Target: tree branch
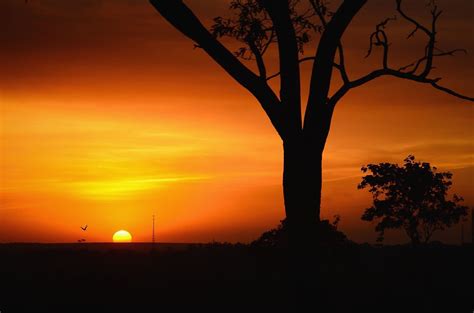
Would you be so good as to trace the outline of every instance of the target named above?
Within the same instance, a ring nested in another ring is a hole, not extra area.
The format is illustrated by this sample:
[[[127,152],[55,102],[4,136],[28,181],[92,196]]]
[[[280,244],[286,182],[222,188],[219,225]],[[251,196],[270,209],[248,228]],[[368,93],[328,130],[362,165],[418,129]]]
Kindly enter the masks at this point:
[[[313,63],[313,66],[310,83],[308,100],[304,122],[304,132],[310,137],[319,137],[318,142],[319,148],[323,148],[328,134],[332,115],[332,109],[327,103],[329,88],[330,86],[335,53],[339,46],[342,35],[354,17],[364,5],[367,0],[346,0],[340,6],[326,26],[320,40],[315,57],[317,61]]]
[[[413,68],[410,72],[410,73],[414,74],[422,62],[426,60],[427,56],[426,55],[414,62],[404,66],[401,67],[397,70],[402,71],[409,69],[407,68],[413,67]],[[433,57],[449,56],[453,56],[457,52],[463,52],[467,55],[467,50],[463,49],[455,49],[448,51],[444,52],[442,51],[439,53],[433,53]]]
[[[299,59],[299,63],[303,63],[309,61],[313,61],[317,58],[313,57],[306,57]],[[267,81],[268,81],[279,76],[280,74],[280,72],[277,72],[267,77]],[[341,67],[341,65],[337,63],[334,63],[333,66],[338,69],[342,68]],[[347,81],[349,80],[348,78]]]
[[[396,20],[395,16],[394,18],[388,18],[376,25],[376,29],[370,36],[370,42],[368,52],[366,58],[370,56],[372,52],[374,46],[383,46],[383,58],[382,60],[383,68],[388,68],[388,56],[389,46],[388,37],[385,32],[385,28],[389,21]]]
[[[415,25],[415,30],[411,32],[408,38],[412,37],[417,30],[420,29],[424,32],[429,36],[431,35],[431,32],[425,27],[419,23],[414,19],[406,15],[406,14],[401,8],[401,4],[402,0],[396,0],[397,7],[397,11],[399,12],[402,17],[410,22]]]
[[[457,92],[445,87],[438,85],[436,81],[432,81],[431,84],[434,88],[435,88],[458,98],[470,101],[474,101],[474,97],[471,97],[463,95]]]
[[[354,88],[358,87],[371,81],[377,78],[384,76],[391,76],[395,77],[409,80],[421,83],[429,84],[438,89],[444,92],[462,99],[470,101],[474,101],[474,98],[463,95],[454,91],[450,89],[439,85],[440,78],[429,79],[421,76],[392,69],[379,69],[372,72],[366,75],[347,84],[345,84],[330,98],[330,102],[334,105],[350,90]]]
[[[327,9],[325,5],[320,1],[322,0],[310,0],[310,3],[317,16],[318,16],[324,30],[327,26],[327,21],[325,17],[326,15]],[[342,79],[344,83],[348,82],[349,80],[347,72],[345,65],[345,61],[343,47],[341,40],[338,45],[339,64],[334,63],[334,65],[339,71]],[[314,30],[317,31],[317,29]]]
[[[263,59],[263,55],[259,50],[250,37],[247,42],[251,50],[255,57],[259,73],[260,78],[265,81],[267,80],[266,75],[267,77],[265,64]]]
[[[338,46],[339,58],[339,66],[335,66],[337,67],[341,75],[341,77],[344,83],[350,82],[349,81],[349,79],[345,65],[345,61],[343,47],[342,43],[340,42]]]
[[[315,57],[305,57],[301,59],[300,58],[298,62],[301,63],[308,61],[314,61],[315,59]],[[278,72],[276,73],[271,75],[267,77],[267,81],[272,79],[280,75],[280,72]]]
[[[230,75],[240,84],[255,96],[270,119],[273,125],[282,139],[287,131],[283,118],[280,102],[278,98],[264,80],[250,70],[245,66],[226,48],[215,38],[209,32],[189,8],[180,0],[150,0],[150,2],[163,17],[178,30],[197,44],[201,48]]]
[[[456,49],[448,51],[443,51],[435,47],[436,39],[436,23],[441,13],[435,5],[431,11],[432,20],[430,29],[420,24],[414,19],[410,17],[402,10],[401,5],[402,0],[396,0],[397,10],[403,18],[415,25],[415,29],[409,33],[408,38],[411,38],[417,30],[422,30],[429,38],[425,51],[425,55],[412,63],[401,67],[397,70],[393,69],[388,66],[388,52],[389,46],[387,36],[384,30],[387,23],[395,18],[389,18],[376,25],[376,30],[370,35],[370,45],[366,58],[371,54],[373,46],[382,46],[384,51],[383,54],[382,68],[374,71],[366,75],[355,80],[344,83],[342,87],[331,97],[329,101],[333,107],[349,90],[360,86],[382,76],[390,76],[409,80],[421,83],[429,84],[435,88],[458,98],[474,102],[474,98],[459,93],[451,89],[438,84],[441,78],[427,78],[433,67],[433,61],[435,57],[448,56],[452,56],[457,52],[463,52],[468,53],[463,49]],[[423,62],[426,62],[423,71],[419,74],[416,73]]]
[[[262,57],[268,49],[268,48],[273,41],[275,37],[275,32],[273,28],[272,28],[269,35],[267,43],[264,46],[261,52]]]
[[[432,19],[431,25],[431,29],[429,29],[418,22],[414,19],[408,16],[403,10],[401,6],[402,0],[396,0],[397,10],[402,17],[414,25],[415,29],[409,34],[407,38],[412,38],[418,29],[422,30],[429,38],[425,51],[425,55],[423,58],[419,59],[416,65],[412,71],[412,73],[415,73],[419,66],[423,61],[426,61],[425,67],[420,75],[425,77],[428,76],[432,68],[435,47],[436,39],[436,23],[439,16],[441,15],[442,11],[438,11],[437,6],[434,6],[431,11]]]
[[[265,9],[268,13],[272,21],[277,39],[279,55],[280,79],[280,99],[282,104],[288,115],[287,117],[292,130],[298,132],[302,130],[301,109],[300,76],[299,61],[299,55],[298,44],[296,38],[296,34],[290,14],[290,10],[288,1],[263,0],[262,3]]]

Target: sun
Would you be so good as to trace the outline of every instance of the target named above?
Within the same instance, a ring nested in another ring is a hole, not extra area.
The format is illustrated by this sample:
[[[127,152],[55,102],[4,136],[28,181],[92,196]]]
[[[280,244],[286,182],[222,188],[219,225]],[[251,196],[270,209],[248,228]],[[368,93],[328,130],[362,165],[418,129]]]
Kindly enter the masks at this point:
[[[124,242],[132,242],[132,237],[131,235],[128,231],[124,230],[120,230],[116,232],[115,232],[113,236],[113,242],[117,243]]]

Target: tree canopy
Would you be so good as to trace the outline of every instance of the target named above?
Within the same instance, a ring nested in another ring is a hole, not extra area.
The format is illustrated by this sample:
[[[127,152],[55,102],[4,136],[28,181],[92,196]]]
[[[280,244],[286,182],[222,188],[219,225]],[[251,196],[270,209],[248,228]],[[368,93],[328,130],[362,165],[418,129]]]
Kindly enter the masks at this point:
[[[461,218],[467,215],[467,207],[459,204],[464,200],[455,193],[449,201],[448,192],[452,184],[452,172],[438,172],[436,167],[432,167],[429,163],[415,161],[415,156],[409,155],[404,161],[403,167],[396,164],[389,163],[369,164],[361,169],[363,173],[367,173],[358,186],[359,189],[367,188],[373,197],[373,205],[365,210],[361,220],[369,221],[378,220],[375,230],[379,233],[378,241],[383,241],[385,229],[398,229],[403,228],[413,243],[428,242],[435,231],[444,229],[458,223]]]

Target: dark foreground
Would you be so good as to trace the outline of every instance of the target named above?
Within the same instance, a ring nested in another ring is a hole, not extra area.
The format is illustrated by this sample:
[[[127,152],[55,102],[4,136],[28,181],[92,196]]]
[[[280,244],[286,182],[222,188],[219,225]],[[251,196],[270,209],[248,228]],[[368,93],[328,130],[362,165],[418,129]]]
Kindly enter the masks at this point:
[[[447,312],[474,312],[472,279],[473,269],[472,246],[445,246],[435,245],[417,248],[402,246],[377,248],[366,245],[357,245],[334,248],[321,248],[318,253],[320,262],[317,282],[308,287],[288,279],[285,250],[254,248],[248,246],[212,245],[157,245],[157,249],[153,252],[150,245],[130,244],[72,244],[58,245],[2,244],[0,248],[0,309],[1,313],[20,312],[204,312],[212,311],[227,312],[237,311],[244,312]],[[294,297],[302,290],[309,294],[314,308],[294,310]]]

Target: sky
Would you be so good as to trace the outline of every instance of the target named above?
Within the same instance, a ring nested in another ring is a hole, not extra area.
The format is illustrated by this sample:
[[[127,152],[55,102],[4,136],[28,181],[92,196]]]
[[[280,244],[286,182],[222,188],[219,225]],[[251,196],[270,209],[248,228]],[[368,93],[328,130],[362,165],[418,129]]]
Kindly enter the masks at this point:
[[[165,242],[251,241],[264,231],[276,226],[284,216],[282,190],[282,143],[256,100],[190,41],[167,24],[146,0],[88,0],[72,1],[50,0],[2,0],[0,4],[0,102],[0,242],[74,242],[84,237],[89,242],[108,242],[116,230],[127,229],[136,241],[151,241],[152,214],[156,215],[156,239]],[[453,192],[463,196],[467,205],[474,205],[473,184],[473,112],[471,103],[450,96],[427,86],[391,78],[383,78],[351,91],[337,106],[323,160],[322,218],[332,219],[335,214],[341,215],[340,229],[357,242],[374,242],[374,225],[360,220],[363,210],[370,206],[371,195],[365,190],[357,190],[363,164],[381,162],[401,163],[409,153],[445,171],[453,171]],[[472,76],[474,45],[472,38],[473,2],[469,0],[437,1],[443,12],[439,24],[439,46],[445,49],[464,48],[470,52],[436,61],[434,75],[442,78],[443,85],[472,96],[473,90]],[[378,22],[395,14],[395,1],[371,0],[353,21],[343,38],[350,78],[356,78],[380,65],[380,53],[365,59],[369,36]],[[407,41],[406,36],[413,28],[399,18],[387,27],[391,43],[390,64],[398,67],[416,60],[426,40],[420,32]],[[226,0],[188,0],[188,4],[207,26],[214,16],[229,16]],[[407,3],[407,11],[427,23],[428,14],[423,1]],[[435,239],[456,243],[460,241],[460,225],[436,235]],[[400,231],[390,231],[387,236],[388,243],[407,242],[407,237]],[[303,97],[307,97],[310,64],[302,65]],[[278,71],[275,51],[270,51],[266,61],[271,71]],[[305,57],[315,52],[318,36],[305,48]],[[231,49],[236,45],[226,39],[224,43]],[[465,223],[466,237],[470,232],[469,223]],[[79,228],[89,224],[86,233]],[[278,89],[276,80],[271,87]]]

